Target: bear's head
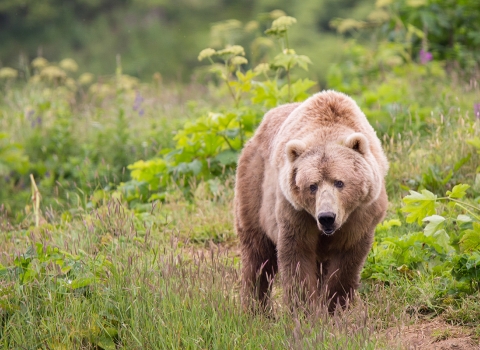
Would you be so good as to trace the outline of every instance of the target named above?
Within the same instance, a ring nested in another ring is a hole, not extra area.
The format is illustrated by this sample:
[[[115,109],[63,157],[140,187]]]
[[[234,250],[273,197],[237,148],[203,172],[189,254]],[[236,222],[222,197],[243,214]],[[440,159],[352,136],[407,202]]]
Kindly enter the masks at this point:
[[[361,206],[366,206],[378,198],[383,180],[376,161],[371,152],[367,138],[362,133],[352,133],[340,142],[329,142],[324,144],[308,143],[302,140],[292,140],[287,143],[285,149],[287,161],[281,172],[285,177],[283,181],[282,191],[287,199],[296,210],[306,210],[317,222],[318,227],[325,235],[331,235],[343,225],[354,211]]]

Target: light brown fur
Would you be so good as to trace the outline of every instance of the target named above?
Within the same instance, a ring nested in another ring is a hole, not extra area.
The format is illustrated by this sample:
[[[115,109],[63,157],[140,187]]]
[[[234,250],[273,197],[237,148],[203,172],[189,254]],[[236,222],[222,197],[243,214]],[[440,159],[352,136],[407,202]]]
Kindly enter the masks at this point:
[[[243,301],[248,305],[255,299],[265,306],[270,289],[271,278],[280,270],[286,302],[292,303],[294,298],[299,295],[304,299],[316,300],[320,295],[331,301],[330,306],[331,311],[337,302],[344,305],[358,286],[362,267],[373,242],[375,226],[384,218],[388,202],[385,190],[384,179],[388,169],[388,163],[375,132],[354,101],[346,95],[332,91],[324,91],[313,96],[303,103],[290,104],[278,107],[267,113],[254,136],[246,145],[238,162],[235,195],[235,227],[240,240],[242,256]]]

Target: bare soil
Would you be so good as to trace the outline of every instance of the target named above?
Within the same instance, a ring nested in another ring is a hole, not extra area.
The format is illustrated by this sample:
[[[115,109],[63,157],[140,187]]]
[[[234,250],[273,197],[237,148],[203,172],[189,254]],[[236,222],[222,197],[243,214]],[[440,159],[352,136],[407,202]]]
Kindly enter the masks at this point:
[[[450,325],[441,320],[437,319],[432,321],[419,323],[406,326],[391,328],[386,331],[386,336],[388,344],[388,348],[394,349],[423,350],[480,350],[480,340],[472,328],[463,327]]]

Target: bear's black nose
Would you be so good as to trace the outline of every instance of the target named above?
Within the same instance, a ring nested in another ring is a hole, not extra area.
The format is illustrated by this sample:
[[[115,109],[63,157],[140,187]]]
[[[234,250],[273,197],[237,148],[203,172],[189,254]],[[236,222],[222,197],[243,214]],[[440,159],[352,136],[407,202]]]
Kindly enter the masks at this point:
[[[321,225],[326,228],[327,228],[331,227],[334,223],[335,222],[336,214],[332,212],[323,212],[318,215],[318,220]]]

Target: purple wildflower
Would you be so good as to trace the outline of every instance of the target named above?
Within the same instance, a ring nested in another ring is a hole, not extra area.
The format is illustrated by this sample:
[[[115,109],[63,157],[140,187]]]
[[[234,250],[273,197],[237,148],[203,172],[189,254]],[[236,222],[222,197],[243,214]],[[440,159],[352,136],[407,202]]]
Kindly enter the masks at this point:
[[[42,117],[40,116],[35,117],[37,118],[30,118],[31,122],[31,127],[34,128],[38,126],[39,127],[41,126],[42,122]]]
[[[138,91],[137,90],[136,95],[133,105],[133,110],[138,112],[138,113],[140,117],[144,115],[144,109],[142,106],[144,99]]]
[[[477,119],[480,119],[480,103],[475,103],[474,106],[474,114]]]
[[[419,55],[420,62],[421,64],[425,64],[429,62],[433,59],[433,54],[427,51],[423,51],[425,50],[421,49]]]
[[[140,109],[141,105],[144,100],[144,99],[138,91],[136,94],[136,95],[133,106],[133,110],[135,110],[135,111]]]

